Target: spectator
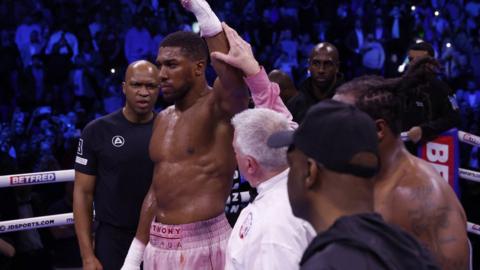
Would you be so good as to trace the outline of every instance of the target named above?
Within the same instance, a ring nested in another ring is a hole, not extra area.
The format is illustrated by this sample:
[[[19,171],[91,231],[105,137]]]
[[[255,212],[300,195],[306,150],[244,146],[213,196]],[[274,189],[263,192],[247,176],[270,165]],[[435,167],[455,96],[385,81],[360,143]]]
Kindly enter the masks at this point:
[[[0,59],[2,59],[2,63],[0,66],[0,84],[2,88],[0,92],[0,119],[5,119],[5,121],[9,121],[8,117],[11,115],[14,106],[17,104],[19,92],[18,78],[21,70],[21,60],[19,52],[13,41],[10,31],[3,29],[0,32]]]
[[[299,86],[299,95],[289,100],[287,106],[292,115],[295,122],[300,123],[310,107],[322,100],[330,98],[334,95],[336,89],[343,81],[343,75],[339,70],[339,65],[340,63],[337,49],[334,45],[327,42],[323,42],[316,45],[311,51],[309,59],[309,68],[310,76]]]
[[[79,50],[78,39],[74,34],[67,30],[67,25],[63,22],[56,31],[50,35],[47,45],[45,53],[48,55],[57,53],[59,54],[66,55],[68,54],[72,58],[78,54]]]
[[[459,125],[460,121],[458,107],[449,87],[439,79],[435,77],[432,71],[424,73],[427,74],[417,87],[418,91],[418,95],[411,96],[404,114],[404,124],[403,129],[407,131],[408,138],[415,143],[419,142],[420,140],[425,141],[430,140],[441,133]],[[409,49],[408,56],[412,66],[423,57],[434,57],[433,49],[431,45],[425,42],[413,44]]]
[[[273,70],[268,74],[270,81],[274,82],[278,84],[280,88],[280,96],[284,104],[287,104],[290,99],[298,95],[298,91],[295,86],[294,83],[291,78],[288,74],[280,70]]]
[[[34,30],[30,32],[30,36],[28,42],[25,42],[21,48],[20,47],[20,51],[24,68],[25,68],[33,64],[32,61],[33,56],[38,55],[42,55],[44,52],[45,45],[45,41],[41,35],[37,30]]]
[[[37,32],[38,34],[42,33],[42,29],[39,23],[35,22],[33,14],[30,14],[26,16],[25,17],[22,24],[17,27],[15,35],[15,42],[19,51],[22,51],[24,47],[28,46],[31,40],[32,32]]]
[[[385,58],[385,53],[382,45],[379,41],[374,38],[373,34],[368,34],[364,45],[362,49],[363,59],[363,65],[366,70],[366,74],[381,74],[382,70],[384,66]]]
[[[125,36],[125,45],[124,50],[126,59],[129,64],[137,60],[146,59],[150,59],[150,55],[152,42],[151,35],[145,27],[143,18],[138,15],[134,16],[133,25],[127,32]]]

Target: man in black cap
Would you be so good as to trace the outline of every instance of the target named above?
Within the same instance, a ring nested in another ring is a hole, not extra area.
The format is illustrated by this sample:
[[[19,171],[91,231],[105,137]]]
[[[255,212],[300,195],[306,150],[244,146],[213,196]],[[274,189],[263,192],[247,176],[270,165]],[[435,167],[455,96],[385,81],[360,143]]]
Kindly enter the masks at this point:
[[[267,140],[270,147],[289,147],[287,158],[291,169],[288,178],[288,194],[294,215],[310,222],[318,233],[305,252],[301,262],[301,269],[438,269],[429,253],[412,237],[396,226],[386,224],[380,215],[373,212],[373,179],[379,168],[378,147],[375,123],[369,116],[352,106],[331,100],[326,100],[312,107],[307,114],[303,122],[296,131],[282,131],[274,134]]]

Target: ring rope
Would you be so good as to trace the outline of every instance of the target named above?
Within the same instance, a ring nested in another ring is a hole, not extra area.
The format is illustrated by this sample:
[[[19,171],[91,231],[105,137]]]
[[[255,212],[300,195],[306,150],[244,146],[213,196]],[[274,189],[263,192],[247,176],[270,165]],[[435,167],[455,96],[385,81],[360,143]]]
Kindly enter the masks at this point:
[[[41,228],[70,225],[74,224],[74,223],[73,213],[67,213],[63,214],[43,216],[30,218],[19,219],[0,222],[0,234],[5,233],[26,230]],[[480,235],[480,225],[471,222],[467,222],[467,231],[476,235]]]
[[[31,185],[43,184],[59,182],[63,182],[74,181],[74,170],[60,170],[58,171],[52,171],[35,173],[21,174],[16,174],[0,176],[0,188]],[[475,171],[462,168],[459,168],[459,174],[461,178],[471,181],[480,182],[480,172]],[[245,197],[242,193],[242,198],[247,197],[247,195],[245,192]]]
[[[475,146],[480,147],[480,136],[479,136],[459,130],[458,133],[458,138],[461,142],[469,144]],[[401,140],[404,141],[410,141],[409,137],[408,136],[408,132],[401,132],[400,135]]]
[[[50,171],[34,173],[18,174],[0,176],[0,188],[6,187],[31,185],[52,183],[55,182],[63,182],[74,181],[74,169],[69,169],[71,170],[66,170]]]
[[[0,234],[5,233],[26,230],[49,227],[68,225],[74,224],[73,213],[66,213],[64,214],[50,215],[37,217],[27,218],[5,221],[0,222]]]
[[[458,136],[459,140],[465,143],[475,146],[480,146],[480,137],[463,131],[458,131]]]
[[[469,222],[467,222],[467,231],[474,234],[479,235],[480,235],[480,225]]]
[[[459,176],[464,179],[472,181],[479,182],[480,184],[480,172],[470,170],[462,168],[459,168]]]

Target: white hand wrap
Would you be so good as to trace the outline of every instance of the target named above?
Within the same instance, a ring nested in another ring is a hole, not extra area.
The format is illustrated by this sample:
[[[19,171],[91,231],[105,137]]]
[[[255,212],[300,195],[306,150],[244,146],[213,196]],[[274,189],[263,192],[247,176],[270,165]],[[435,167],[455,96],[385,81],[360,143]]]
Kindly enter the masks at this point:
[[[208,3],[204,0],[182,0],[181,2],[184,8],[188,10],[194,14],[199,24],[200,31],[202,37],[211,37],[223,31],[221,23],[215,13],[211,9]]]
[[[145,245],[136,238],[134,238],[129,249],[123,265],[121,269],[122,270],[140,270],[140,266],[143,259],[143,254],[145,249]]]

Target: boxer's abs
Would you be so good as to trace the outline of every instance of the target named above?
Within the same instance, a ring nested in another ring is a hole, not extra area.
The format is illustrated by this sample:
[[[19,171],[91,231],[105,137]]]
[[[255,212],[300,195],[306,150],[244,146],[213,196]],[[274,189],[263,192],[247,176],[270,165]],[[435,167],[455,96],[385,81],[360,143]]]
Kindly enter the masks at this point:
[[[156,221],[166,224],[184,224],[212,218],[217,216],[224,211],[225,204],[231,188],[233,172],[235,167],[234,163],[218,160],[209,162],[211,164],[200,164],[188,161],[171,163],[165,162],[156,164],[153,179],[157,204]]]

